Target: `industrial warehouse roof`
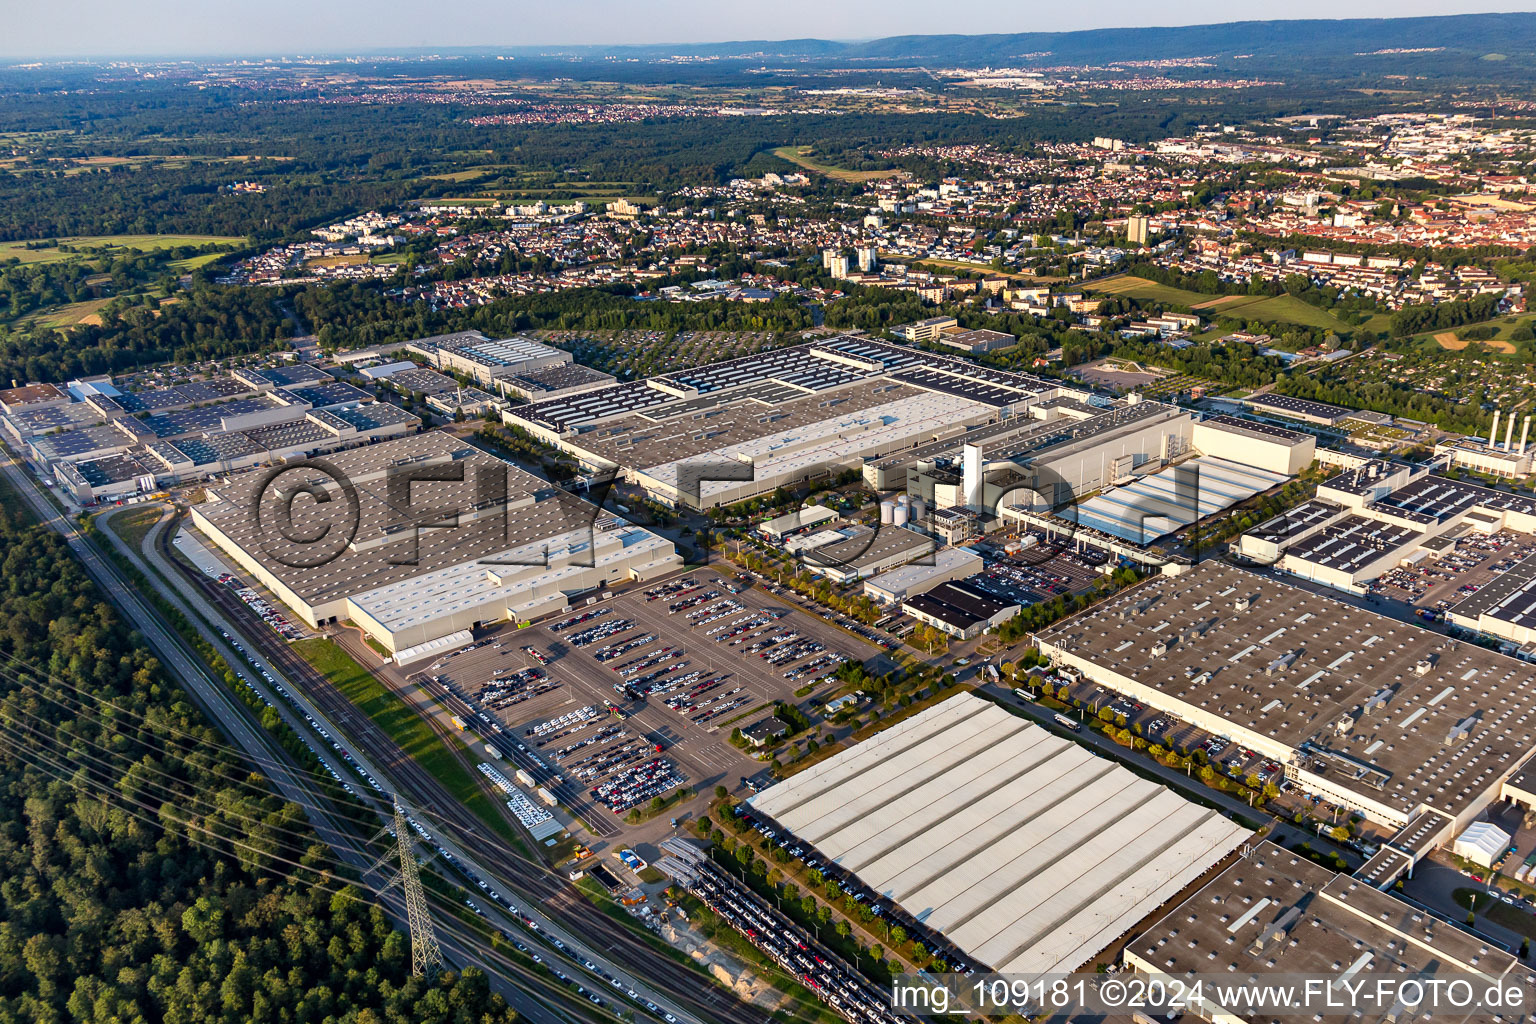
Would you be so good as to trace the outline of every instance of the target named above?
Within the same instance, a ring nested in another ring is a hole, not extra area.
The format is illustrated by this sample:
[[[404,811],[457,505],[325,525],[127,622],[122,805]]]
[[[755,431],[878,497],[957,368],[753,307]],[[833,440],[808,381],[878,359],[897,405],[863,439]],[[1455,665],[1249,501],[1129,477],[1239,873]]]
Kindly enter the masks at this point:
[[[1207,417],[1199,422],[1204,426],[1235,434],[1294,446],[1304,443],[1311,435],[1252,420],[1226,415],[1216,415]]]
[[[1209,456],[1201,456],[1089,499],[1077,507],[1075,518],[1079,524],[1137,544],[1146,544],[1286,481],[1288,476]]]
[[[1516,958],[1485,941],[1366,883],[1331,871],[1265,841],[1126,945],[1126,957],[1143,970],[1180,978],[1191,972],[1227,976],[1236,987],[1276,971],[1296,976],[1400,975],[1423,979],[1474,972],[1524,986],[1531,984],[1530,973]],[[1430,1015],[1402,1014],[1387,1000],[1374,1007],[1362,1004],[1326,1018],[1368,1024],[1413,1018],[1428,1020]],[[1278,1013],[1273,1007],[1253,1005],[1226,1003],[1232,1020],[1273,1021]],[[1435,1022],[1491,1021],[1500,1019],[1481,1009],[1450,1011],[1442,1007],[1433,1014]],[[1518,1011],[1503,1018],[1519,1019]]]
[[[1285,746],[1298,766],[1326,777],[1331,784],[1407,816],[1425,805],[1454,816],[1488,796],[1536,747],[1536,693],[1531,689],[1532,668],[1519,660],[1211,559],[1183,575],[1156,577],[1037,634],[1041,647],[1079,666],[1092,678],[1115,688],[1137,683],[1139,698],[1186,719],[1218,716],[1234,739],[1266,749]]]
[[[602,514],[598,508],[447,434],[433,431],[336,453],[324,458],[335,478],[314,467],[298,466],[280,479],[261,472],[240,473],[207,489],[209,500],[195,507],[199,516],[311,605],[352,597],[367,598],[371,611],[398,627],[416,624],[424,615],[450,612],[474,594],[512,586],[489,578],[489,569],[520,585],[531,579],[549,583],[572,575],[561,570],[583,566],[608,557],[614,549],[641,543],[658,550],[667,547],[653,534]],[[252,499],[260,494],[269,527],[286,495],[307,484],[326,492],[328,501],[299,497],[290,508],[296,536],[313,536],[330,527],[340,536],[356,529],[353,542],[321,565],[304,565],[313,550],[266,530],[251,512]],[[391,497],[388,476],[397,466],[463,464],[463,481],[415,481],[408,506]],[[336,484],[336,479],[348,480],[356,493],[355,507]],[[417,528],[419,523],[435,523],[437,528]]]
[[[1069,971],[1081,965],[1244,842],[1250,833],[1227,819],[971,694],[959,694],[751,798],[748,802],[947,938],[978,961],[1003,972]]]
[[[770,535],[781,536],[786,533],[808,528],[838,517],[836,512],[824,506],[818,505],[810,505],[764,522],[761,528]]]
[[[915,588],[920,587],[936,576],[961,570],[980,572],[983,567],[983,557],[968,549],[961,547],[945,547],[936,552],[931,561],[927,560],[901,567],[879,575],[868,581],[866,588],[874,588],[887,594],[903,597]]]
[[[1531,555],[1494,578],[1469,597],[1451,608],[1451,612],[1474,620],[1485,615],[1491,618],[1526,627],[1536,626],[1536,555]]]
[[[856,337],[848,336],[743,356],[682,371],[534,403],[514,412],[523,421],[562,431],[586,430],[621,416],[640,414],[653,421],[698,416],[712,409],[748,398],[773,407],[790,400],[882,379],[888,388],[898,370],[921,367],[931,372],[916,386],[981,401],[1006,393],[1010,402],[1055,393],[1057,385],[1028,375],[977,366],[966,361]],[[770,398],[763,389],[776,389]]]
[[[1287,417],[1316,421],[1329,424],[1339,422],[1351,414],[1353,410],[1311,400],[1276,394],[1262,394],[1243,399],[1243,403],[1253,408]]]
[[[961,582],[944,582],[924,593],[908,600],[903,607],[910,612],[916,611],[961,630],[967,630],[995,619],[1002,613],[1015,614],[1020,605],[1000,600],[985,592]]]

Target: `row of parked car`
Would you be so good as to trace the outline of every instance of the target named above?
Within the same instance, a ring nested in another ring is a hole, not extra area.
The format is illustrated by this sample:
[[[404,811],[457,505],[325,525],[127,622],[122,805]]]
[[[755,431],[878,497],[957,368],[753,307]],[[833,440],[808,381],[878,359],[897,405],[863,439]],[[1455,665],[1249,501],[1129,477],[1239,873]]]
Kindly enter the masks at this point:
[[[899,1020],[885,1000],[875,993],[858,974],[823,949],[808,935],[716,866],[706,861],[698,864],[698,876],[689,888],[702,902],[783,968],[794,975],[844,1018],[855,1024],[894,1024]]]
[[[970,975],[974,969],[944,936],[903,913],[894,902],[888,902],[878,894],[864,887],[857,877],[817,858],[815,850],[802,844],[786,831],[782,836],[772,822],[756,818],[744,804],[737,804],[734,811],[741,820],[771,843],[784,849],[790,857],[803,863],[808,869],[819,872],[827,879],[837,881],[843,892],[849,894],[856,903],[869,906],[874,916],[886,918],[892,925],[899,925],[914,939],[948,963],[954,972]]]

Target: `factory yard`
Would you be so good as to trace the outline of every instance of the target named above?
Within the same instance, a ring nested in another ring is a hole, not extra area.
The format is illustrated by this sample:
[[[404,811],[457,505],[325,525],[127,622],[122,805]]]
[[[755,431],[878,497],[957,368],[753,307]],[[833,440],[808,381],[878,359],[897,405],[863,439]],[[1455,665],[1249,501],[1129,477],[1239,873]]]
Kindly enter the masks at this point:
[[[712,570],[700,569],[625,591],[591,605],[575,607],[528,628],[506,627],[421,668],[500,726],[536,778],[602,838],[616,835],[632,811],[645,818],[652,800],[686,786],[701,795],[761,774],[764,766],[729,741],[733,731],[769,717],[775,702],[798,703],[814,725],[818,710],[842,684],[830,675],[844,659],[865,660],[879,650],[820,619]],[[661,838],[672,817],[687,817],[692,804],[685,799],[657,815],[658,828],[638,830],[646,839]]]
[[[1459,537],[1437,557],[1428,558],[1414,565],[1400,566],[1382,574],[1370,587],[1371,599],[1385,602],[1390,607],[1397,606],[1404,612],[1428,612],[1436,616],[1474,594],[1536,550],[1536,537],[1505,530],[1493,535],[1470,534]]]

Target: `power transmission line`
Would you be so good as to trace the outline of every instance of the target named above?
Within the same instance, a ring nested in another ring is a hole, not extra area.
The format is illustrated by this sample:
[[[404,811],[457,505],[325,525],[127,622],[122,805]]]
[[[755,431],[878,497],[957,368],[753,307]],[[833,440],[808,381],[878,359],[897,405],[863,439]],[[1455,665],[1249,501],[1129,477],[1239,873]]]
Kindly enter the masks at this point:
[[[429,910],[412,850],[411,829],[407,821],[404,809],[397,799],[395,803],[395,827],[401,865],[400,880],[406,901],[408,922],[411,938],[413,975],[431,980],[442,966],[442,953],[434,933]]]

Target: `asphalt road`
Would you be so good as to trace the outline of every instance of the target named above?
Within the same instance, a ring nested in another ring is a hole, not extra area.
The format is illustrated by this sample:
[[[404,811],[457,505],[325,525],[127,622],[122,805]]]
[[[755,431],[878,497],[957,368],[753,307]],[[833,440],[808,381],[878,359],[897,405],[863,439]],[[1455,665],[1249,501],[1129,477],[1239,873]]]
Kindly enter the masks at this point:
[[[616,921],[612,921],[546,866],[505,846],[373,724],[259,620],[251,630],[237,630],[233,624],[252,617],[229,590],[169,559],[165,549],[170,534],[159,527],[151,533],[149,551],[129,555],[150,558],[163,578],[173,581],[178,602],[189,601],[219,630],[247,639],[247,650],[267,655],[260,661],[314,721],[336,737],[347,737],[357,766],[400,793],[409,813],[431,831],[435,842],[453,855],[457,863],[502,892],[513,895],[524,917],[536,922],[537,930],[499,911],[486,899],[476,901],[491,920],[532,947],[546,946],[545,936],[559,939],[570,951],[542,950],[546,956],[569,960],[579,973],[581,961],[591,961],[684,1024],[700,1024],[713,1018],[740,1024],[758,1024],[761,1014],[703,979],[694,971],[663,957]],[[202,632],[234,664],[240,660],[215,633],[205,627]],[[474,836],[474,851],[450,836]]]
[[[401,929],[407,928],[403,895],[396,889],[378,890],[387,882],[388,872],[381,876],[374,868],[378,856],[363,845],[353,831],[342,826],[302,771],[293,768],[269,735],[252,720],[250,712],[227,691],[160,615],[76,527],[41,493],[27,471],[7,455],[0,470],[45,525],[59,534],[95,581],[233,743],[270,778],[280,796],[302,808],[319,837],[374,890],[382,906]],[[499,991],[518,1012],[541,1024],[563,1024],[564,1019],[494,972],[490,974]],[[458,964],[482,963],[488,950],[448,927],[438,936],[446,958]]]

